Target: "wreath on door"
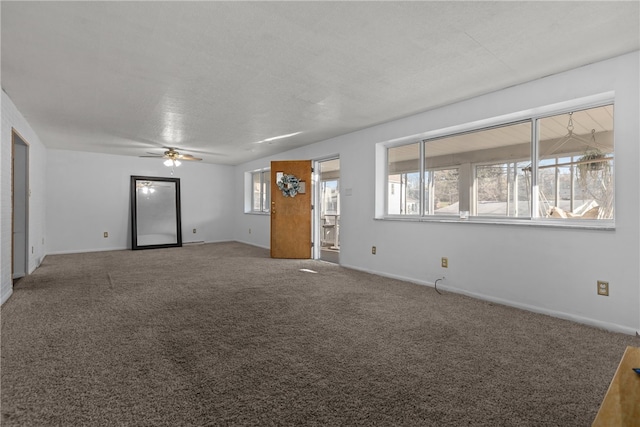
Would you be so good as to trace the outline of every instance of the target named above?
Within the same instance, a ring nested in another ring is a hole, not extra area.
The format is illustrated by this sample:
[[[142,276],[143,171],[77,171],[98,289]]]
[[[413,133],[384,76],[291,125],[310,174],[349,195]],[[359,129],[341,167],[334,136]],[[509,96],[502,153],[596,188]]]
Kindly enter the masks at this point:
[[[281,178],[277,183],[278,187],[282,192],[283,196],[288,197],[294,197],[299,193],[300,187],[299,179],[293,175],[283,174]]]

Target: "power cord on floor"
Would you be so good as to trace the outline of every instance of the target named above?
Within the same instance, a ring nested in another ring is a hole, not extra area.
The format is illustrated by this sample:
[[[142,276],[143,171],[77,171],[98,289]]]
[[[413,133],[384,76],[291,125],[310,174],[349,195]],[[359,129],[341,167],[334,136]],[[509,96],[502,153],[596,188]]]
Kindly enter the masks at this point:
[[[443,278],[436,279],[434,285],[434,287],[436,291],[439,294],[443,294],[437,289],[437,285],[438,281],[440,281],[444,280],[444,276]]]

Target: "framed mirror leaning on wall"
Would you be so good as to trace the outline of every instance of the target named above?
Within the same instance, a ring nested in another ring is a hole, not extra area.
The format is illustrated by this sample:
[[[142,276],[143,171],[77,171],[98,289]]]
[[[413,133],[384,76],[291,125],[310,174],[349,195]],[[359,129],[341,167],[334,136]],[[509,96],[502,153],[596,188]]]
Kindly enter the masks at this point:
[[[180,178],[174,178],[135,176],[131,176],[131,203],[132,233],[132,250],[174,247],[182,247],[180,195]]]

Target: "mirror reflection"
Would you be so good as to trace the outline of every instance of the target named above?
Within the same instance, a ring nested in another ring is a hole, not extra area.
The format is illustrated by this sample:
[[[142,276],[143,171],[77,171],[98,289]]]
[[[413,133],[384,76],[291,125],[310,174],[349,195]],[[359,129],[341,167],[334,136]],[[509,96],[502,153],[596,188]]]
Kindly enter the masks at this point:
[[[134,177],[132,179],[132,248],[136,249],[181,246],[180,204],[179,193],[179,178]]]

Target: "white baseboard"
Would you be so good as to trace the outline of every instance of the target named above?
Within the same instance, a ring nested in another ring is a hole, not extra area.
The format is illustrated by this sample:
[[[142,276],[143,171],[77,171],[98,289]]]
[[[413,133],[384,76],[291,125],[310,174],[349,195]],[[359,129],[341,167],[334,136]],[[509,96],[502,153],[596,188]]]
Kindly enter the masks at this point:
[[[99,252],[112,251],[127,250],[131,250],[131,248],[127,246],[125,247],[118,247],[96,248],[69,250],[56,251],[48,252],[47,255],[58,255],[71,254],[84,253]],[[187,242],[183,241],[182,245],[184,246],[198,244],[221,243],[235,241],[233,240],[218,240],[214,241],[199,241]]]
[[[546,315],[583,324],[605,330],[630,335],[636,335],[637,331],[635,328],[576,315],[569,313],[563,312],[526,304],[473,292],[439,283],[437,289],[467,296],[477,299],[487,301],[528,311]],[[348,268],[368,273],[403,281],[420,285],[434,287],[434,282],[417,280],[403,276],[383,273],[357,267],[346,265],[342,265],[342,267]]]
[[[102,252],[106,251],[127,250],[131,249],[127,247],[112,247],[110,248],[106,248],[84,249],[68,250],[56,251],[48,252],[47,255],[55,255],[74,254],[81,253]]]

